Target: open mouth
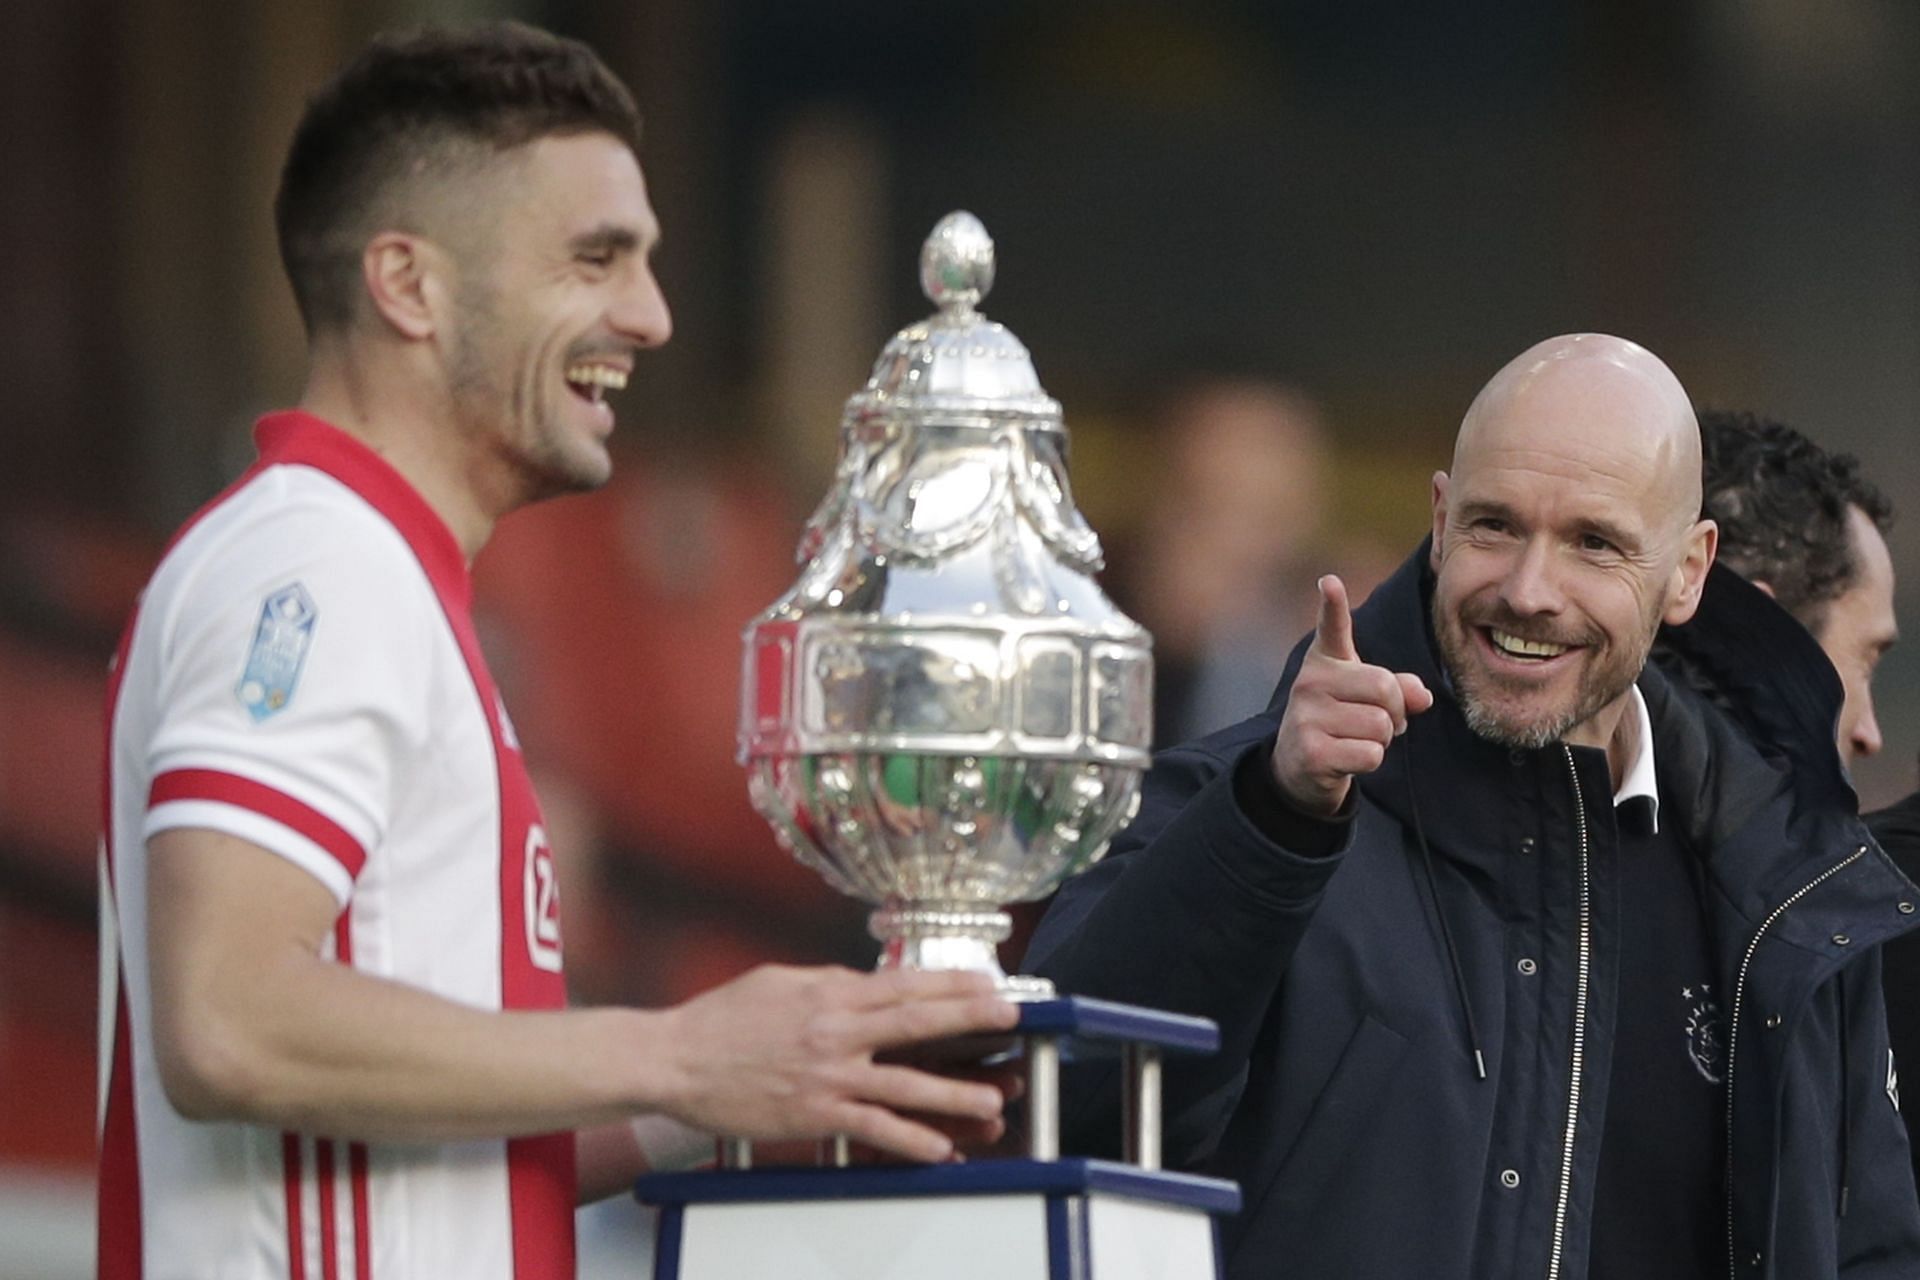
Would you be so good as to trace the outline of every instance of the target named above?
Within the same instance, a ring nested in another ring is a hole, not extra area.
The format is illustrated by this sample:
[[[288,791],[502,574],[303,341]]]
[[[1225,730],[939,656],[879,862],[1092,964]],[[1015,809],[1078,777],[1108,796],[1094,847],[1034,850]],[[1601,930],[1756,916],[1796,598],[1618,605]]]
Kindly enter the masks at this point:
[[[1514,635],[1494,627],[1487,627],[1482,630],[1491,646],[1503,656],[1522,662],[1546,662],[1569,652],[1574,646],[1547,641],[1533,640]]]
[[[565,372],[564,377],[570,388],[577,395],[596,405],[604,403],[607,390],[622,390],[627,386],[629,374],[626,369],[610,365],[594,363],[583,363],[570,366]]]

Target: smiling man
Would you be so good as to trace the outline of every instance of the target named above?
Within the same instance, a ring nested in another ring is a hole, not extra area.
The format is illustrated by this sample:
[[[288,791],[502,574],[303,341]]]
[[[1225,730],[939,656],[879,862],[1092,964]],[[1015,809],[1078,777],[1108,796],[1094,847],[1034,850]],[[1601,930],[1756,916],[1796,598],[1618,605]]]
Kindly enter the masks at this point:
[[[381,38],[314,97],[293,139],[276,208],[283,259],[310,338],[310,377],[299,407],[261,421],[256,464],[177,535],[122,640],[110,696],[104,977],[117,991],[105,1057],[98,1264],[101,1277],[558,1278],[572,1275],[575,1199],[612,1194],[645,1169],[712,1149],[711,1133],[770,1138],[847,1134],[910,1159],[950,1156],[950,1129],[988,1137],[999,1129],[999,1091],[873,1060],[876,1051],[927,1037],[1010,1026],[1016,1013],[983,978],[766,968],[670,1010],[567,1010],[556,862],[513,728],[473,634],[468,566],[501,516],[530,501],[605,482],[615,419],[605,393],[623,386],[638,353],[668,340],[670,316],[648,260],[660,234],[638,160],[638,120],[630,94],[584,46],[512,24]]]
[[[1450,469],[1433,477],[1431,539],[1357,612],[1337,578],[1322,578],[1319,625],[1294,652],[1269,711],[1156,759],[1140,816],[1103,863],[1064,887],[1038,931],[1027,962],[1069,990],[1207,1015],[1223,1026],[1223,1053],[1168,1073],[1169,1159],[1240,1181],[1248,1208],[1227,1227],[1228,1275],[1353,1280],[1909,1276],[1920,1263],[1920,1216],[1897,1110],[1885,1087],[1887,1044],[1875,944],[1908,927],[1912,888],[1864,838],[1830,737],[1840,695],[1809,635],[1736,575],[1712,566],[1718,531],[1701,513],[1701,441],[1687,395],[1667,366],[1635,343],[1591,333],[1542,342],[1500,370],[1465,413]],[[1735,713],[1646,665],[1658,632]],[[1088,1079],[1075,1122],[1102,1133],[1113,1091]]]

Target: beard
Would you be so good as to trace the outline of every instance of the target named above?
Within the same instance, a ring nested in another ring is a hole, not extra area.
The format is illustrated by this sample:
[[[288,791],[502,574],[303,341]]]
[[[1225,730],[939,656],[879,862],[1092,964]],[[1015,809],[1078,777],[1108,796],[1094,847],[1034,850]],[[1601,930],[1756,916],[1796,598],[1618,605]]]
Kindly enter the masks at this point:
[[[1613,644],[1595,630],[1573,635],[1542,635],[1538,623],[1530,623],[1499,607],[1475,611],[1475,618],[1463,618],[1461,609],[1435,609],[1435,634],[1440,656],[1466,723],[1477,736],[1508,748],[1535,750],[1555,743],[1627,692],[1643,670],[1663,607],[1655,601],[1638,635],[1621,644]],[[1539,688],[1508,685],[1482,664],[1471,631],[1491,627],[1533,639],[1581,646],[1587,657],[1570,696],[1560,696]]]
[[[603,456],[584,456],[581,450],[571,447],[555,406],[546,401],[537,362],[528,361],[528,346],[513,341],[499,314],[496,293],[490,286],[478,284],[462,289],[457,301],[459,319],[449,353],[450,392],[459,420],[478,433],[492,437],[498,451],[518,473],[521,503],[600,488],[609,478],[609,468]]]

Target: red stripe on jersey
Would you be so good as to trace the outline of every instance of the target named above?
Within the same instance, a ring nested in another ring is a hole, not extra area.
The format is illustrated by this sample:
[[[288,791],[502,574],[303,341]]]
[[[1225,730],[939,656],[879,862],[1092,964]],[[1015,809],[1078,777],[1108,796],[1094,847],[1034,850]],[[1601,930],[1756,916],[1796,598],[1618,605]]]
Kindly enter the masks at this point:
[[[315,1139],[316,1177],[318,1188],[318,1214],[320,1221],[321,1265],[323,1280],[338,1280],[338,1264],[334,1153],[334,1143],[327,1139]]]
[[[356,1280],[372,1280],[370,1212],[368,1198],[368,1149],[365,1143],[355,1142],[349,1145],[349,1162],[353,1210],[355,1269]]]
[[[283,1172],[289,1280],[305,1280],[305,1267],[303,1199],[303,1168],[299,1135],[284,1131],[282,1139]]]
[[[137,1280],[143,1273],[140,1186],[132,1080],[130,1037],[124,975],[119,976],[110,1079],[101,1142],[96,1239],[98,1280]]]
[[[211,801],[232,805],[271,819],[313,841],[338,861],[351,877],[357,877],[366,861],[366,851],[354,837],[316,810],[271,787],[234,774],[204,769],[177,769],[156,776],[151,785],[148,807],[174,801]]]
[[[371,1280],[371,1235],[368,1190],[368,1147],[362,1142],[350,1142],[347,1149],[356,1280]],[[351,907],[337,916],[334,933],[336,962],[351,967],[353,962],[351,927]]]
[[[505,1009],[559,1009],[567,1004],[556,937],[542,965],[530,951],[549,908],[557,914],[552,895],[527,901],[529,833],[542,819],[521,755],[506,742],[497,689],[486,666],[471,620],[472,589],[464,555],[446,524],[405,478],[365,444],[314,416],[296,411],[267,416],[256,430],[263,461],[311,466],[339,480],[385,516],[411,547],[434,590],[465,661],[491,735],[497,768],[501,822],[499,846],[502,1004]],[[577,1180],[573,1134],[566,1133],[509,1140],[507,1154],[515,1280],[572,1280],[575,1265],[573,1225]]]
[[[138,1134],[134,1100],[129,1020],[124,961],[116,956],[113,1044],[101,1048],[111,1055],[102,1126],[96,1217],[97,1280],[138,1280],[144,1273]],[[132,643],[137,607],[120,637],[109,672],[105,697],[101,811],[104,885],[101,890],[118,915],[118,899],[114,892],[113,733],[123,675]]]

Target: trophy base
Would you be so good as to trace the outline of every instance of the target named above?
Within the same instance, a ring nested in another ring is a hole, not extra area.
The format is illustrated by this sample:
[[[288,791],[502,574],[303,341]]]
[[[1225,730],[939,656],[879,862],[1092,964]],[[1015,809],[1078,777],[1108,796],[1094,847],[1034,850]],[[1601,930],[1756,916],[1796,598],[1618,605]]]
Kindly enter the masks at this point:
[[[753,1169],[750,1142],[723,1140],[720,1170],[646,1175],[635,1184],[636,1198],[661,1209],[653,1275],[662,1280],[974,1280],[984,1275],[1035,1280],[1158,1280],[1221,1274],[1216,1219],[1240,1208],[1235,1184],[1160,1169],[1161,1055],[1216,1051],[1218,1028],[1205,1019],[1079,997],[1061,997],[1022,1004],[1020,1023],[1008,1037],[973,1037],[915,1047],[912,1060],[926,1064],[995,1061],[1023,1066],[1026,1081],[1024,1151],[1020,1156],[935,1165],[851,1165],[848,1142],[831,1142],[831,1165],[808,1167]],[[1122,1065],[1125,1164],[1062,1155],[1059,1139],[1062,1060],[1114,1058]]]
[[[756,1170],[650,1175],[638,1181],[637,1198],[660,1209],[652,1275],[663,1280],[973,1280],[987,1276],[1042,1280],[1160,1280],[1221,1274],[1216,1221],[1240,1208],[1239,1190],[1230,1182],[1084,1159],[1053,1161],[1006,1160],[930,1166]]]
[[[986,974],[1006,998],[1019,1002],[1052,999],[1057,992],[1052,982],[1042,977],[1007,974],[999,962],[996,945],[1011,935],[1012,919],[1005,911],[990,908],[887,905],[869,915],[869,933],[883,945],[877,970],[966,971]]]

